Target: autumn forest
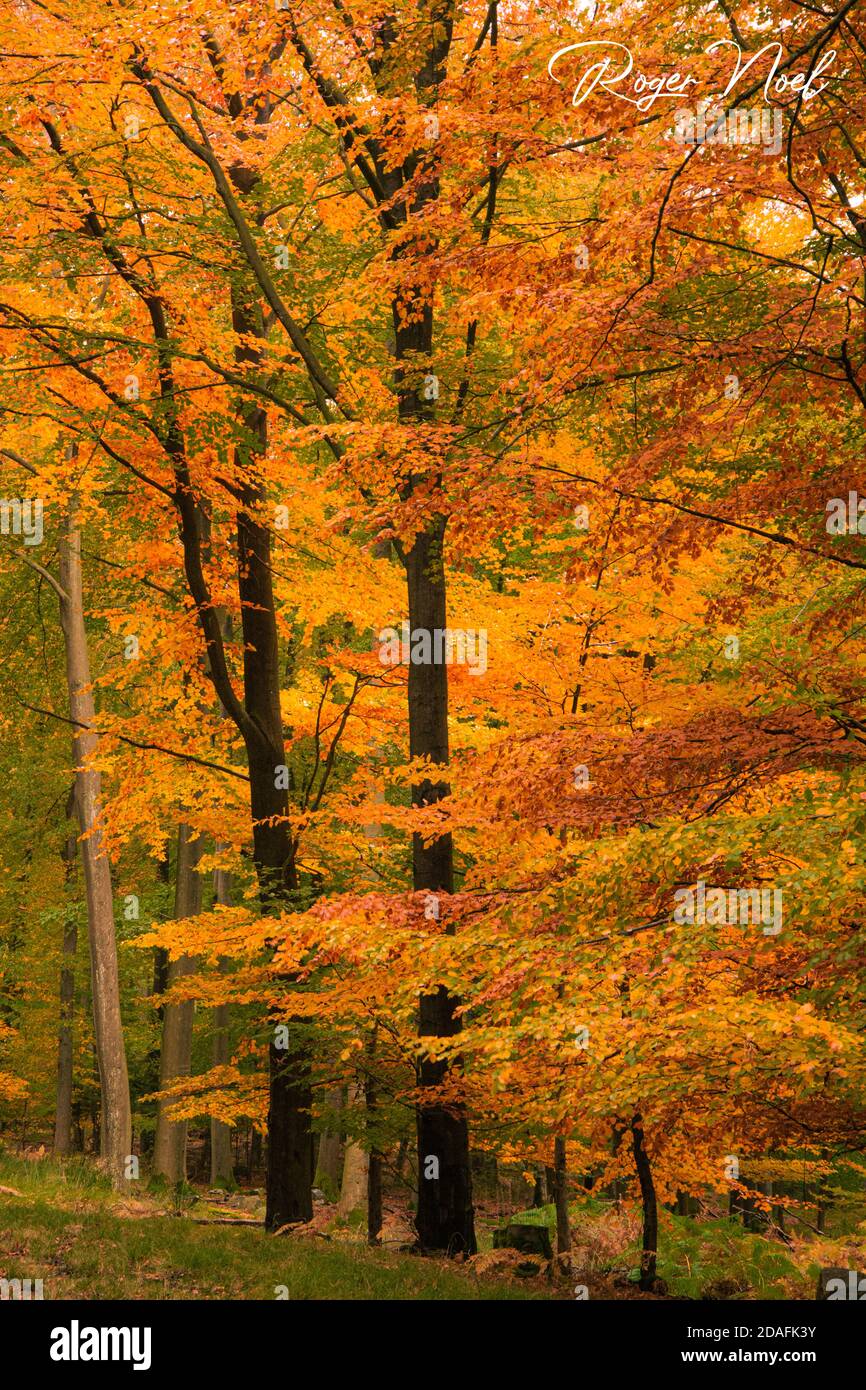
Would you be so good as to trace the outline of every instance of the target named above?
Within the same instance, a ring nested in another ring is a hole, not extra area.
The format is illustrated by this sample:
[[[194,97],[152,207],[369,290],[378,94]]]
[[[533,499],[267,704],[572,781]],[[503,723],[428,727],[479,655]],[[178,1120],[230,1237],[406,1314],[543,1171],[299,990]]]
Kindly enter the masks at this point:
[[[3,1299],[468,1299],[666,1303],[866,1299],[866,754],[866,26],[858,0],[622,0],[75,0],[1,0],[0,42],[0,1289]]]

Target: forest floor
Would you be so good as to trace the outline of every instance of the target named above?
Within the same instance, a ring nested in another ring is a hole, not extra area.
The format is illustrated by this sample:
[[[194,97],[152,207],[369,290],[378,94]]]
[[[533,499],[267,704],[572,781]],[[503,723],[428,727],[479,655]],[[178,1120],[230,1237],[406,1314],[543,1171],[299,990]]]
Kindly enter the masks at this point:
[[[169,1195],[144,1191],[132,1198],[113,1194],[91,1162],[74,1159],[62,1165],[49,1160],[29,1161],[0,1156],[0,1278],[42,1280],[45,1299],[289,1299],[413,1300],[534,1299],[556,1297],[557,1291],[548,1281],[498,1277],[451,1260],[423,1258],[386,1247],[371,1251],[349,1225],[341,1240],[311,1230],[304,1235],[267,1236],[260,1223],[256,1193],[207,1200],[207,1193],[186,1194],[178,1201]]]
[[[114,1194],[92,1160],[76,1158],[61,1164],[46,1157],[0,1155],[0,1279],[42,1279],[45,1299],[261,1299],[440,1300],[612,1299],[653,1298],[634,1287],[639,1227],[637,1212],[588,1198],[573,1210],[571,1270],[552,1273],[546,1266],[527,1276],[527,1257],[511,1250],[492,1250],[492,1230],[504,1220],[494,1208],[478,1210],[479,1254],[466,1262],[417,1256],[407,1251],[411,1236],[407,1213],[396,1203],[386,1204],[382,1249],[367,1248],[359,1221],[341,1221],[330,1203],[318,1200],[313,1222],[275,1239],[263,1232],[263,1195],[259,1192],[218,1193],[201,1187],[172,1193],[141,1183],[134,1197]],[[694,1299],[807,1299],[813,1297],[814,1273],[799,1253],[726,1220],[681,1219],[665,1212],[659,1262],[668,1297]],[[526,1223],[551,1225],[552,1208],[539,1208],[508,1218]]]

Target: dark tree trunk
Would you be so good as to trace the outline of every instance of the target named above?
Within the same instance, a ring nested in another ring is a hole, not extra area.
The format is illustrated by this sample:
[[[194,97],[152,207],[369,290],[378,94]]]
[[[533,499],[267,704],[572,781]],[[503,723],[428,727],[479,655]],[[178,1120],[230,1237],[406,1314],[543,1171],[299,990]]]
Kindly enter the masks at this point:
[[[419,1180],[417,1230],[422,1249],[475,1253],[475,1242],[467,1123],[463,1106],[420,1103],[417,1113]],[[422,665],[410,661],[408,675],[410,757],[428,757],[433,765],[447,766],[449,756],[447,666],[442,662]],[[417,537],[405,560],[408,588],[409,625],[412,632],[420,629],[431,633],[446,628],[446,599],[442,549],[445,522],[440,522]],[[413,887],[418,891],[449,895],[453,893],[453,853],[450,833],[426,845],[421,834],[413,835]],[[442,986],[420,998],[418,1036],[449,1037],[461,1032],[456,1011],[459,1001]],[[429,805],[450,794],[446,780],[426,779],[412,788],[413,806]],[[418,1072],[421,1087],[438,1087],[447,1075],[446,1063],[422,1058]],[[455,930],[447,918],[447,903],[440,904],[446,932]]]
[[[254,1175],[260,1171],[262,1167],[263,1139],[261,1131],[256,1128],[253,1128],[250,1135],[249,1151],[249,1166],[250,1180],[254,1182]]]
[[[433,1100],[419,1103],[416,1114],[419,1167],[417,1227],[421,1249],[475,1252],[468,1132],[464,1109],[457,1101],[447,1107]],[[393,259],[401,264],[401,288],[392,302],[394,375],[400,422],[431,427],[435,420],[435,403],[423,390],[424,376],[432,371],[433,306],[425,263],[435,248],[429,239],[417,242],[412,231],[394,243]],[[406,570],[410,634],[420,629],[430,633],[446,628],[446,594],[443,552],[445,517],[430,519],[408,548],[396,546]],[[407,224],[440,196],[436,150],[422,146],[409,152],[401,165],[385,164],[376,148],[371,151],[376,168],[374,196],[390,210],[381,214],[384,228]],[[419,665],[410,661],[408,679],[410,754],[445,768],[448,762],[447,671],[445,664]],[[420,100],[432,110],[437,90],[444,79],[453,30],[453,0],[433,0],[420,6],[414,84]],[[451,836],[447,835],[425,846],[420,835],[413,836],[413,885],[416,891],[451,895],[454,886]],[[460,1002],[440,986],[420,999],[419,1037],[452,1037],[461,1030],[456,1010]],[[445,776],[413,786],[413,805],[421,807],[449,795]],[[382,59],[377,80],[388,91],[388,49],[403,38],[395,22],[381,26]],[[418,1066],[420,1088],[437,1088],[446,1076],[447,1066],[424,1059]],[[407,502],[418,485],[435,486],[438,479],[421,465],[400,490]],[[452,931],[444,903],[445,931]],[[411,192],[402,200],[398,195],[411,184]]]
[[[292,1052],[277,1049],[271,1042],[270,1051],[270,1103],[268,1124],[266,1228],[275,1231],[288,1224],[309,1221],[312,1215],[312,1189],[313,1147],[309,1120],[310,1090],[308,1084],[296,1077]]]
[[[169,957],[167,949],[162,947],[155,947],[153,951],[153,994],[159,996],[164,994],[168,986],[169,970]],[[158,1003],[155,1007],[156,1016],[161,1022],[164,1014],[164,1004]]]
[[[293,844],[288,821],[288,789],[284,773],[285,749],[279,700],[280,682],[278,641],[272,580],[270,530],[261,517],[267,500],[262,486],[256,482],[250,454],[263,454],[267,447],[267,415],[260,408],[247,407],[243,419],[252,443],[238,452],[236,461],[244,470],[237,521],[238,584],[244,646],[244,704],[250,723],[245,732],[250,781],[250,799],[254,830],[254,855],[263,910],[287,907],[298,885]],[[313,1150],[311,1119],[312,1094],[304,1029],[288,1020],[274,1019],[289,1026],[289,1047],[279,1050],[272,1039],[269,1050],[269,1093],[266,1228],[272,1232],[287,1224],[309,1221],[312,1216]],[[255,308],[235,295],[232,324],[238,334],[261,336],[261,320]],[[238,364],[258,363],[260,355],[255,346],[239,345],[235,355]]]
[[[256,508],[267,500],[254,466],[243,472],[250,455],[266,446],[266,416],[258,409],[242,406],[241,416],[252,438],[235,452],[242,483],[232,488],[237,499],[238,584],[245,644],[243,702],[236,695],[228,665],[218,609],[212,598],[204,569],[206,519],[192,483],[170,344],[172,338],[165,303],[111,240],[95,209],[85,223],[114,268],[141,299],[149,317],[155,349],[162,413],[160,439],[174,472],[173,498],[178,515],[187,584],[195,604],[206,645],[210,675],[219,698],[244,739],[248,759],[255,859],[263,910],[296,888],[293,842],[287,825],[287,791],[275,787],[275,770],[285,762],[280,716],[276,626],[271,581],[269,532]],[[266,1222],[269,1229],[312,1214],[311,1144],[302,1137],[310,1134],[308,1065],[302,1052],[274,1059],[272,1048],[270,1120],[279,1139],[269,1144],[269,1189]],[[254,296],[247,296],[239,282],[232,283],[232,317],[237,332],[262,338],[264,333]],[[231,181],[242,194],[252,192],[259,179],[256,169],[237,159],[229,170]],[[166,107],[144,63],[136,61],[133,70],[164,117]],[[235,362],[259,365],[258,347],[248,341],[236,345]],[[215,40],[209,35],[205,44],[219,81],[226,75]],[[249,112],[244,97],[234,92],[226,104],[234,117]],[[256,106],[255,119],[261,124],[270,117],[270,101]],[[53,148],[62,153],[58,135],[45,123]],[[177,137],[191,149],[180,128],[175,127]]]
[[[79,1154],[83,1154],[85,1147],[85,1136],[82,1121],[82,1106],[80,1101],[75,1101],[72,1106],[72,1152]]]
[[[153,971],[152,980],[152,993],[158,1001],[168,987],[169,952],[164,947],[154,947],[152,958]],[[148,1050],[145,1059],[145,1088],[147,1092],[159,1091],[160,1058],[161,1046],[157,1045]],[[155,1145],[155,1126],[142,1129],[140,1137],[140,1149],[142,1156],[152,1158]],[[171,857],[167,842],[164,853],[157,864],[157,875],[159,882],[168,885],[170,881]],[[159,1026],[159,1034],[161,1039],[164,1016],[164,1005],[157,1001],[154,1006],[154,1014]],[[155,1114],[156,1108],[155,1103],[147,1102],[148,1114],[152,1107]]]
[[[561,1255],[570,1252],[571,1244],[567,1184],[567,1158],[566,1139],[561,1136],[556,1136],[554,1141],[553,1198],[556,1213],[557,1253]]]
[[[639,1287],[646,1291],[652,1290],[656,1276],[658,1236],[658,1220],[656,1195],[650,1163],[645,1147],[642,1117],[636,1113],[632,1119],[631,1126],[634,1158],[640,1187],[643,1212],[643,1232]]]

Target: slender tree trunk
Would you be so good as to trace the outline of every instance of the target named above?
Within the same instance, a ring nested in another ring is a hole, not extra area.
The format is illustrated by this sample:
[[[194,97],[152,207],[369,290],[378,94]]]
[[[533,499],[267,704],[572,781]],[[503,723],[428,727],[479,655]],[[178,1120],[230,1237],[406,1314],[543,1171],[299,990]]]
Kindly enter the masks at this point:
[[[159,1080],[161,1041],[164,1007],[160,998],[165,992],[167,986],[169,959],[167,950],[162,946],[153,947],[152,958],[152,994],[157,999],[153,1010],[159,1033],[159,1040],[148,1049],[145,1059],[145,1088],[148,1094],[159,1090]],[[152,1161],[155,1138],[155,1124],[142,1130],[140,1142],[142,1156],[146,1156]],[[167,843],[164,852],[157,864],[157,879],[162,884],[170,884],[170,850]],[[161,914],[165,919],[170,916],[170,910]]]
[[[658,1221],[656,1195],[649,1158],[646,1151],[642,1118],[640,1114],[634,1114],[631,1125],[634,1158],[640,1187],[643,1213],[643,1232],[639,1287],[646,1291],[653,1289],[656,1273],[658,1238]]]
[[[557,1254],[565,1254],[570,1251],[571,1243],[567,1183],[567,1154],[566,1141],[563,1136],[556,1136],[554,1141],[553,1198],[556,1214]]]
[[[321,1135],[316,1164],[316,1183],[326,1186],[331,1196],[340,1183],[342,1170],[342,1146],[340,1134],[340,1121],[339,1117],[344,1105],[344,1094],[342,1088],[335,1088],[325,1096],[325,1106],[330,1115],[327,1128]]]
[[[147,300],[156,339],[162,401],[166,416],[165,448],[173,464],[176,486],[174,491],[188,588],[196,606],[208,653],[209,671],[218,697],[244,739],[248,762],[254,858],[263,913],[287,906],[297,885],[294,843],[289,828],[284,743],[280,713],[277,629],[272,587],[270,530],[262,517],[268,501],[248,445],[235,450],[240,482],[233,490],[237,501],[238,590],[243,627],[244,697],[241,703],[232,684],[218,610],[213,602],[204,569],[206,536],[201,507],[193,489],[177,404],[172,361],[166,346],[170,335],[161,301]],[[279,1050],[272,1041],[269,1051],[270,1068],[266,1228],[271,1231],[312,1216],[312,1167],[311,1092],[305,1028],[293,1020],[289,1048]],[[235,288],[232,301],[233,327],[247,338],[235,348],[237,364],[259,364],[260,353],[249,337],[264,337],[256,305]],[[263,411],[245,407],[241,415],[257,455],[267,447],[267,421]],[[238,164],[231,175],[252,188],[258,177]]]
[[[346,1141],[341,1189],[337,1210],[340,1217],[348,1217],[354,1210],[367,1210],[369,1163],[369,1155],[362,1143]],[[349,1088],[348,1103],[349,1107],[359,1104],[361,1099],[361,1088],[353,1086]]]
[[[757,1229],[767,1231],[772,1224],[773,1216],[772,1206],[765,1209],[757,1208]],[[757,1184],[758,1190],[764,1195],[771,1198],[773,1194],[773,1185],[772,1181],[762,1181]]]
[[[367,1201],[369,1156],[363,1146],[354,1143],[346,1145],[340,1197],[337,1208],[338,1216],[347,1217],[354,1211],[366,1211]]]
[[[467,1123],[464,1107],[457,1101],[448,1105],[422,1101],[416,1109],[419,1190],[416,1223],[421,1249],[476,1252]],[[431,428],[435,423],[435,394],[424,390],[424,376],[433,371],[433,305],[429,280],[420,267],[416,276],[411,270],[392,304],[396,387],[400,422]],[[399,549],[406,573],[410,632],[445,630],[448,618],[443,550],[446,519],[434,517],[407,550]],[[408,687],[410,757],[428,757],[432,764],[445,768],[449,761],[447,668],[444,660],[427,665],[409,662]],[[444,79],[453,30],[452,0],[428,0],[419,11],[422,24],[429,24],[429,36],[413,77],[419,98],[431,106]],[[422,147],[410,153],[399,169],[379,170],[386,195],[412,183],[412,194],[397,207],[400,221],[419,214],[440,196],[436,152]],[[436,895],[453,893],[453,852],[450,834],[426,845],[419,834],[413,835],[413,887]],[[441,985],[420,999],[418,1037],[451,1037],[459,1033],[458,1000]],[[445,775],[414,785],[411,795],[415,806],[430,804],[450,794]],[[417,1070],[421,1090],[439,1087],[446,1077],[448,1066],[422,1057]],[[422,263],[432,247],[409,236],[395,246],[394,257],[398,262],[414,255]],[[436,477],[422,473],[410,475],[401,494],[407,501],[418,484],[436,486]],[[444,903],[445,931],[453,932]]]
[[[100,741],[93,727],[95,711],[85,630],[79,530],[74,499],[67,515],[60,556],[61,622],[64,636],[70,716],[74,722],[75,802],[81,834],[81,853],[84,870],[90,952],[94,1029],[102,1101],[101,1150],[115,1186],[124,1187],[131,1144],[131,1107],[120,1003],[120,992],[110,864],[102,845],[101,775],[94,766]]]
[[[260,1129],[253,1127],[251,1131],[249,1149],[249,1164],[250,1182],[254,1181],[255,1175],[262,1168],[263,1137]]]
[[[555,1207],[557,1238],[557,1254],[564,1255],[570,1251],[571,1243],[568,1204],[567,1169],[567,1151],[566,1140],[563,1135],[556,1135],[554,1139],[554,1158],[553,1167],[548,1170],[548,1182],[550,1195]],[[561,1001],[564,993],[564,986],[561,981],[556,988],[557,999]]]
[[[73,1054],[74,982],[74,964],[77,946],[77,925],[73,910],[68,908],[64,927],[59,997],[58,1055],[55,1123],[53,1151],[56,1156],[66,1156],[72,1151]],[[67,884],[71,881],[77,840],[73,834],[66,839],[63,851]]]
[[[417,1226],[421,1249],[471,1253],[476,1251],[467,1124],[463,1105],[420,1102],[417,1111],[419,1182]],[[408,676],[410,758],[428,757],[433,765],[445,768],[449,758],[447,668],[443,661],[429,665],[410,662]],[[444,521],[418,536],[405,559],[408,587],[410,629],[430,632],[446,629],[446,601],[443,559]],[[436,896],[453,894],[453,849],[450,833],[428,844],[418,832],[413,837],[413,887]],[[458,1000],[443,985],[420,998],[418,1036],[449,1037],[459,1034]],[[426,779],[412,788],[413,806],[429,805],[449,794],[447,781]],[[417,1074],[421,1087],[438,1088],[447,1076],[447,1064],[422,1057]],[[455,930],[447,921],[447,902],[440,902],[446,933]]]
[[[244,645],[244,706],[249,719],[243,731],[248,757],[255,860],[263,912],[286,909],[298,885],[294,845],[289,827],[285,748],[280,707],[279,653],[272,579],[270,527],[262,520],[267,498],[248,448],[237,450],[236,461],[244,481],[239,490],[237,521],[238,584]],[[276,1019],[289,1028],[289,1047],[278,1048],[272,1039],[269,1049],[269,1093],[266,1228],[271,1231],[312,1218],[313,1140],[311,1121],[312,1095],[304,1025],[295,1020]],[[233,328],[247,340],[236,347],[236,363],[247,367],[260,362],[260,351],[250,339],[263,337],[261,316],[254,303],[235,290],[232,307]],[[256,455],[267,452],[267,413],[256,407],[245,407],[242,415]],[[245,175],[238,168],[234,176],[243,190]],[[258,177],[250,172],[248,189]]]
[[[371,1049],[371,1069],[368,1073],[365,1082],[365,1098],[367,1117],[368,1145],[367,1219],[367,1241],[369,1246],[378,1246],[381,1242],[382,1218],[382,1181],[383,1157],[376,1140],[375,1130],[377,1103],[375,1080],[372,1074],[372,1045]]]
[[[539,1167],[534,1170],[534,1176],[532,1202],[532,1209],[544,1208],[548,1200],[548,1192],[551,1170]]]
[[[160,1090],[190,1073],[194,1004],[192,1000],[174,1003],[166,1002],[163,1009],[163,1027],[160,1060]],[[197,866],[201,854],[202,842],[200,837],[194,837],[188,825],[180,824],[178,832],[178,842],[175,897],[175,919],[181,919],[197,915],[201,910],[202,885]],[[154,1171],[162,1175],[172,1184],[182,1182],[186,1176],[187,1120],[169,1120],[167,1112],[171,1102],[159,1100],[153,1162]],[[197,960],[193,957],[185,955],[169,962],[167,981],[168,988],[197,970]]]
[[[211,1116],[210,1127],[210,1180],[212,1187],[222,1183],[231,1183],[233,1176],[231,1145],[231,1127],[223,1121]],[[229,1058],[229,1005],[224,1003],[216,1006],[213,1012],[213,1036],[212,1061],[215,1066],[227,1065]],[[217,904],[231,906],[231,875],[218,868],[214,873],[214,897]],[[219,969],[224,972],[227,966],[226,962],[220,961]]]
[[[79,1154],[83,1153],[85,1144],[84,1133],[82,1122],[82,1109],[81,1100],[74,1102],[72,1108],[72,1152]]]
[[[234,1177],[231,1143],[231,1127],[221,1120],[211,1116],[209,1154],[211,1185],[231,1184]],[[212,1062],[214,1066],[226,1066],[229,1060],[229,1035],[230,1017],[228,1003],[216,1005],[213,1014]],[[232,905],[231,875],[225,870],[215,869],[213,880],[215,904],[228,907]],[[231,619],[223,609],[218,616],[224,644],[230,639],[232,628]],[[227,974],[230,962],[220,958],[217,969],[219,974]],[[217,853],[225,852],[226,845],[216,844]],[[219,707],[224,718],[229,718],[221,701]]]
[[[155,947],[153,951],[153,994],[159,996],[164,994],[168,986],[170,961],[168,951],[163,947]],[[164,1004],[158,1003],[155,1012],[161,1022],[164,1014]]]

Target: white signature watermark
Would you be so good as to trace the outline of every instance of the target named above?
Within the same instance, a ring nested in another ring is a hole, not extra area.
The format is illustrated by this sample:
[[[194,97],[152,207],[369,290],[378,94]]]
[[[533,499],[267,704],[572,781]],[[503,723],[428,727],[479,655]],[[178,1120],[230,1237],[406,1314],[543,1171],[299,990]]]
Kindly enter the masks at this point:
[[[693,75],[676,72],[654,76],[635,70],[631,51],[623,44],[606,40],[594,40],[568,45],[554,53],[548,62],[548,73],[558,84],[562,85],[553,68],[567,55],[583,52],[594,60],[580,74],[572,95],[572,106],[581,106],[598,87],[617,99],[633,105],[643,113],[650,111],[657,100],[677,98],[689,95],[689,88],[698,85]],[[771,95],[796,94],[806,103],[818,95],[828,86],[827,82],[817,82],[818,78],[831,67],[836,57],[836,49],[828,50],[810,70],[789,75],[779,70],[785,54],[780,42],[768,43],[744,62],[740,45],[731,39],[719,39],[707,47],[707,54],[729,45],[736,50],[736,59],[727,85],[721,95],[722,101],[766,54],[776,51],[763,87],[764,101],[770,103]],[[622,88],[634,71],[634,76],[626,89]]]

